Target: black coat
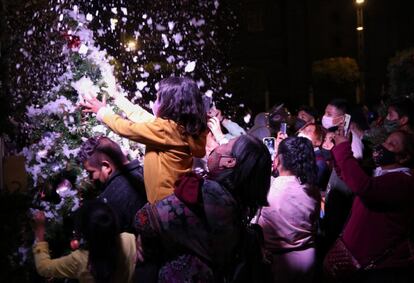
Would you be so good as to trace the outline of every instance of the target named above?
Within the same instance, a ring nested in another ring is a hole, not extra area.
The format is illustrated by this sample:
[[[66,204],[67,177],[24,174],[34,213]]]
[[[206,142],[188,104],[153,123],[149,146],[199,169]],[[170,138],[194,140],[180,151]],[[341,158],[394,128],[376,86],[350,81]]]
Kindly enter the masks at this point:
[[[103,192],[100,194],[99,198],[105,200],[115,212],[118,217],[119,225],[122,231],[132,232],[134,219],[136,213],[147,201],[144,183],[142,166],[139,163],[137,159],[129,163],[119,170],[113,173],[105,183]]]

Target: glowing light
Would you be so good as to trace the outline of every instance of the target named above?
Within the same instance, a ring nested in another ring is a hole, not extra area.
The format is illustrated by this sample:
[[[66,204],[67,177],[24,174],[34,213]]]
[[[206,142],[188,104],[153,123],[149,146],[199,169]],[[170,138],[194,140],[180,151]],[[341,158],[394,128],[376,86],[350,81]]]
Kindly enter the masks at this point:
[[[365,29],[361,26],[360,26],[356,28],[358,32],[359,31],[363,31]]]
[[[137,48],[137,42],[133,40],[129,40],[126,45],[126,50],[129,51],[135,51]]]
[[[360,5],[364,3],[366,1],[362,0],[356,0],[356,4]]]

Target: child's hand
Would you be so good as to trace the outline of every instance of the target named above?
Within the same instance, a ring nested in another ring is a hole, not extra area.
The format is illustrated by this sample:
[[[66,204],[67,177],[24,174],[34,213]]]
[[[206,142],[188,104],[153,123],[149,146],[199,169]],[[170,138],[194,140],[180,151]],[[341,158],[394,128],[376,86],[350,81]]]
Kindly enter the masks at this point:
[[[102,101],[99,100],[95,97],[93,97],[89,99],[85,98],[85,101],[80,103],[80,105],[84,108],[82,111],[82,112],[87,113],[97,113],[101,108],[106,106],[106,99],[104,95]]]

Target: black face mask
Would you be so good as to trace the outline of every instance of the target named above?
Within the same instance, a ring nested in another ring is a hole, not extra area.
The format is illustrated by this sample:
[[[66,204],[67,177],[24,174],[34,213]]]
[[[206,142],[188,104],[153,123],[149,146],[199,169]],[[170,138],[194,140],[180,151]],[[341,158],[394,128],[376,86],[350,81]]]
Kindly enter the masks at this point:
[[[93,183],[95,190],[100,191],[98,192],[103,192],[105,187],[105,185],[101,182],[98,180],[94,180]]]
[[[395,153],[388,150],[384,147],[381,145],[379,145],[375,147],[373,153],[373,159],[376,166],[382,166],[391,164],[396,163],[396,155]]]
[[[296,131],[300,130],[306,123],[307,122],[302,119],[298,118],[297,118],[295,122],[295,127],[294,125],[295,131]]]

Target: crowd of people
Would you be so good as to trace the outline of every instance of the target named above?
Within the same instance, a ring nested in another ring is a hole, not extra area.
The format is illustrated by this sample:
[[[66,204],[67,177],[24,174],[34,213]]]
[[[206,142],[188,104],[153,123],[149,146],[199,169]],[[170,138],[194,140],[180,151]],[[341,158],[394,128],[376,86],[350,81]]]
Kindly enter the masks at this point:
[[[96,113],[97,118],[118,134],[147,146],[142,167],[137,160],[128,160],[118,145],[107,137],[92,137],[83,144],[78,159],[101,192],[97,199],[84,203],[77,213],[76,230],[81,240],[76,250],[63,257],[52,259],[44,236],[46,223],[42,211],[34,215],[35,242],[33,252],[38,273],[46,277],[72,278],[85,282],[414,282],[414,170],[414,104],[409,98],[399,98],[386,103],[386,114],[370,112],[364,107],[349,108],[347,101],[335,98],[326,105],[324,114],[320,116],[317,110],[309,106],[301,106],[293,116],[283,105],[277,105],[265,113],[258,113],[253,128],[246,130],[223,115],[220,110],[205,104],[196,83],[188,78],[171,77],[161,81],[151,113],[129,101],[119,93],[111,93],[116,105],[125,113],[126,117],[113,113],[106,103],[96,98],[86,99],[82,104],[83,112]]]

